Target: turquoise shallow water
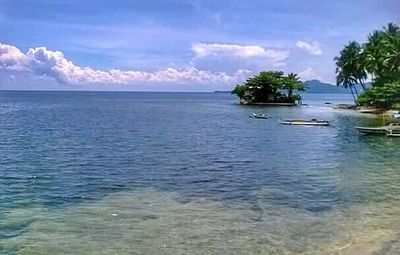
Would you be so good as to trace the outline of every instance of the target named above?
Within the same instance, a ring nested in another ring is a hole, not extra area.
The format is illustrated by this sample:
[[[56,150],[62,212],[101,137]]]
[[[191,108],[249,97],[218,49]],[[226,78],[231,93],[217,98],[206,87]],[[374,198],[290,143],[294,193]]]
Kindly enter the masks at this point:
[[[0,254],[398,254],[400,231],[400,139],[359,135],[353,128],[357,125],[381,124],[382,118],[334,110],[323,103],[327,101],[345,103],[352,100],[348,95],[305,95],[304,100],[310,106],[299,108],[277,107],[267,108],[237,105],[237,99],[228,94],[210,93],[133,93],[111,92],[0,92]],[[292,117],[317,118],[329,119],[333,123],[331,127],[293,127],[280,125],[276,119]],[[266,112],[274,117],[268,120],[255,120],[248,117],[251,112]]]

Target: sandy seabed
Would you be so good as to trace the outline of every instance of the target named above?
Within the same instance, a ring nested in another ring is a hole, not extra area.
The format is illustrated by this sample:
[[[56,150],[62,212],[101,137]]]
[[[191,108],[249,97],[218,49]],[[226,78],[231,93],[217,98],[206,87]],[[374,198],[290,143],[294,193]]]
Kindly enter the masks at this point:
[[[383,202],[355,206],[351,208],[336,208],[320,213],[313,213],[306,210],[286,207],[263,202],[263,198],[268,197],[274,190],[262,190],[257,192],[258,202],[252,204],[227,202],[210,198],[195,198],[182,202],[177,194],[158,191],[148,188],[116,193],[97,201],[77,204],[73,207],[69,207],[51,210],[34,204],[29,208],[11,210],[0,222],[3,227],[19,226],[17,235],[0,241],[0,250],[6,253],[15,253],[24,255],[49,254],[203,254],[364,254],[397,254],[400,250],[400,208],[396,205],[399,198],[394,198]]]

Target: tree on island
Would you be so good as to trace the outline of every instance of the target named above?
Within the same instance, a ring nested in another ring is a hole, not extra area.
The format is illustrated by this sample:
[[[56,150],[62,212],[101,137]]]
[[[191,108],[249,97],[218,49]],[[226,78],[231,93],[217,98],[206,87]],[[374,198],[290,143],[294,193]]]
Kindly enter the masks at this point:
[[[304,90],[304,86],[296,74],[291,73],[287,75],[280,71],[264,71],[248,79],[242,84],[237,85],[231,93],[235,94],[239,97],[242,104],[265,103],[294,103],[302,97],[298,94],[293,94],[294,91]],[[284,93],[285,90],[288,93]]]
[[[347,44],[341,52],[339,56],[334,58],[336,65],[336,75],[337,85],[345,88],[349,88],[353,95],[356,102],[360,105],[366,105],[385,108],[389,108],[396,107],[400,102],[400,27],[394,23],[390,23],[381,30],[375,31],[368,36],[368,41],[361,45],[354,41]],[[368,78],[372,80],[372,87],[368,88],[365,85]],[[362,90],[360,94],[358,90]]]

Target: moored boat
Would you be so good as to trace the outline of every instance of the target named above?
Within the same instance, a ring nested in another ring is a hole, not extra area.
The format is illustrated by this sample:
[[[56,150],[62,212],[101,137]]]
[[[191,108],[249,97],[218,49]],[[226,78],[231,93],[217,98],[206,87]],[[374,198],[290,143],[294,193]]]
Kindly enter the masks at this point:
[[[268,119],[269,117],[269,115],[262,113],[254,113],[249,117],[260,119]]]
[[[310,119],[312,120],[296,119],[288,119],[284,120],[280,120],[280,123],[284,125],[296,125],[313,126],[329,126],[329,121],[324,120]]]
[[[386,135],[389,137],[400,137],[400,129],[391,129],[390,131],[389,129]]]
[[[384,112],[385,110],[380,108],[368,107],[362,107],[358,109],[358,112],[362,113],[373,114],[379,114]]]
[[[387,134],[396,130],[398,130],[400,133],[400,123],[390,123],[389,125],[376,127],[356,127],[356,129],[360,132],[370,134]]]
[[[356,105],[350,104],[338,104],[333,107],[334,109],[349,110],[354,110],[358,107]]]

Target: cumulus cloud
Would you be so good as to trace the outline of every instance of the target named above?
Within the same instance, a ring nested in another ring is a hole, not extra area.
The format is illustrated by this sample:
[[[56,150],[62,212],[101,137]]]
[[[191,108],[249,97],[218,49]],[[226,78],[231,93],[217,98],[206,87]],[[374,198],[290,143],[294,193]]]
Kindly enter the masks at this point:
[[[26,70],[27,62],[27,58],[25,54],[23,53],[17,48],[13,46],[9,45],[1,44],[0,42],[0,68],[7,70],[14,70],[21,71]]]
[[[126,71],[117,69],[99,70],[88,67],[81,67],[66,58],[62,52],[58,51],[51,51],[44,47],[31,48],[25,53],[13,45],[0,44],[0,69],[22,71],[27,71],[37,75],[50,77],[62,84],[67,84],[71,85],[78,84],[133,84],[143,82],[188,83],[222,83],[229,84],[238,82],[248,77],[251,71],[246,70],[239,70],[233,74],[229,75],[223,72],[215,72],[200,70],[194,67],[184,68],[168,68],[161,70],[152,72],[144,71]]]
[[[300,49],[305,51],[312,55],[322,55],[323,52],[322,51],[318,42],[307,42],[299,40],[296,42],[296,46]]]
[[[298,74],[301,79],[301,80],[305,81],[314,79],[321,80],[321,76],[319,76],[313,68],[309,67],[302,71]]]
[[[234,44],[204,43],[196,43],[192,45],[192,49],[196,57],[200,58],[210,56],[233,56],[243,58],[266,58],[271,60],[275,62],[279,62],[284,60],[289,56],[289,52],[285,50],[267,49],[257,45],[238,45]]]

